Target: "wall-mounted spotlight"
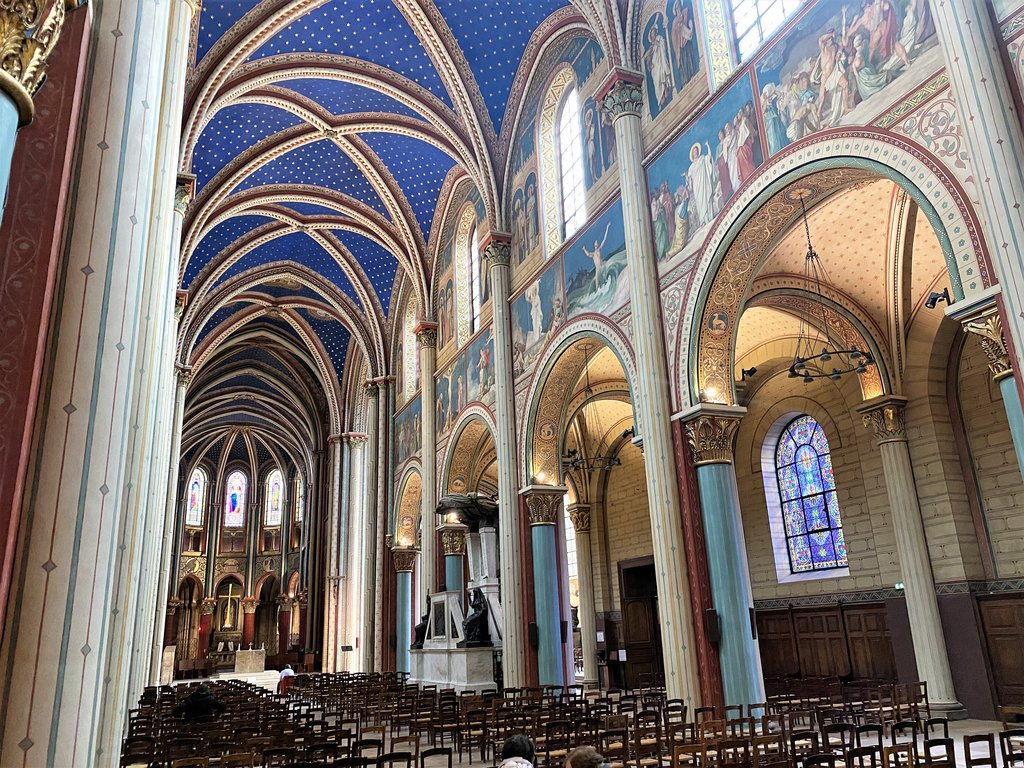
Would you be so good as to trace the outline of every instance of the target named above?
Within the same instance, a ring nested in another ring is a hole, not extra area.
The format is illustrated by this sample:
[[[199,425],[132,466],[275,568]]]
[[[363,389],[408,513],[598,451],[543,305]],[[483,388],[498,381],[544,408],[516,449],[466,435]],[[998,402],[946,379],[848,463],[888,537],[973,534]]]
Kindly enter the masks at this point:
[[[940,301],[945,302],[948,306],[951,302],[948,288],[944,288],[942,292],[931,292],[924,305],[929,309],[935,309],[937,305]]]
[[[753,367],[748,369],[741,369],[741,381],[744,381],[753,376],[757,373],[757,367]]]
[[[624,431],[621,436],[622,439],[627,439],[635,437],[636,434],[635,425],[634,425]]]

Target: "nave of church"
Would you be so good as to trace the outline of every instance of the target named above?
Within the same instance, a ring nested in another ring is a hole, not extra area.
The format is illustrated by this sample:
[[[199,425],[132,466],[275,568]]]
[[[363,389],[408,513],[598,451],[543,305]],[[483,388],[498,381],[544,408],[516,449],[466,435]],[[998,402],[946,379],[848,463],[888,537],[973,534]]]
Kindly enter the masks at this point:
[[[4,190],[0,366],[0,766],[94,766],[210,759],[235,750],[262,764],[357,760],[347,768],[412,768],[380,755],[449,748],[475,765],[498,766],[506,737],[529,735],[538,768],[560,768],[571,748],[589,746],[622,768],[795,766],[901,765],[900,742],[913,741],[913,764],[963,764],[990,749],[995,767],[1024,762],[1024,381],[1015,373],[1024,361],[1024,0],[0,0],[0,185]],[[187,723],[193,693],[227,707]]]

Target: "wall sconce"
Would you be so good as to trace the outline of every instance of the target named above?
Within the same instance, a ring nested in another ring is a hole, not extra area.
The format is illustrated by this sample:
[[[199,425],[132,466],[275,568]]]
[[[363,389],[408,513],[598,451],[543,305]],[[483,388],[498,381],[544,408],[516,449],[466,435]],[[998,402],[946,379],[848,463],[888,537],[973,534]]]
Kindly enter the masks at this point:
[[[753,377],[757,372],[757,367],[751,367],[750,369],[741,369],[741,380],[746,381],[749,377]]]
[[[940,301],[944,302],[948,305],[951,304],[951,300],[948,288],[944,288],[942,292],[932,292],[926,300],[925,305],[928,309],[935,309],[937,305]]]

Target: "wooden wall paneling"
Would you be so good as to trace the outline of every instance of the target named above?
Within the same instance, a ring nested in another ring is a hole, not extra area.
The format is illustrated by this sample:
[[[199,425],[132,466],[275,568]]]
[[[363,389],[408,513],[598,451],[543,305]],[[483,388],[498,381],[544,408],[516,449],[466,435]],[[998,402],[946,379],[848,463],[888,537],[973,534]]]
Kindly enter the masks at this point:
[[[1024,595],[1005,598],[979,599],[979,606],[993,678],[999,705],[1024,706],[1024,641]]]

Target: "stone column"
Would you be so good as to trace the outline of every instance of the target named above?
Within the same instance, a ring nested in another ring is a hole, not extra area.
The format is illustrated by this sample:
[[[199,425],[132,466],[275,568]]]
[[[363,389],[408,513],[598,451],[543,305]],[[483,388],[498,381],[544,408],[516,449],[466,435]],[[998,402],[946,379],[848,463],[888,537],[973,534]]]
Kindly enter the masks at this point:
[[[682,699],[692,708],[699,704],[700,690],[692,611],[688,597],[690,590],[678,486],[674,472],[669,381],[662,322],[656,258],[654,252],[641,136],[642,76],[616,71],[597,99],[613,120],[621,194],[632,313],[631,329],[638,376],[633,394],[638,440],[642,441],[651,521],[667,696]]]
[[[591,547],[591,507],[586,504],[574,504],[569,507],[568,512],[574,528],[576,540],[576,554],[579,595],[579,619],[583,656],[583,686],[589,690],[598,687],[595,592]]]
[[[255,597],[245,597],[240,600],[243,612],[243,621],[242,634],[240,644],[240,649],[248,649],[250,645],[254,642],[255,630],[255,613],[260,601]]]
[[[278,653],[285,653],[291,650],[290,638],[291,631],[291,612],[293,609],[293,599],[286,594],[282,594],[277,598],[278,610]]]
[[[377,515],[377,488],[378,480],[377,463],[379,390],[375,382],[367,382],[365,391],[367,399],[366,414],[367,443],[365,447],[365,476],[364,523],[361,536],[362,548],[360,587],[362,594],[362,620],[358,639],[359,643],[360,671],[370,672],[374,671],[374,661],[377,603],[376,561],[378,552],[376,547],[378,522]]]
[[[415,332],[419,345],[421,416],[421,457],[422,479],[420,522],[421,542],[421,561],[419,567],[419,592],[423,599],[437,591],[434,519],[437,502],[436,439],[435,377],[437,336],[437,323],[422,320],[416,328]]]
[[[412,608],[412,576],[418,553],[414,548],[395,547],[392,551],[396,577],[396,672],[411,672],[411,660],[410,649],[412,642],[413,615]]]
[[[493,330],[495,361],[495,434],[498,481],[501,605],[503,613],[502,658],[504,685],[511,688],[524,686],[526,682],[524,624],[521,597],[524,588],[520,552],[521,523],[518,505],[514,391],[512,359],[511,314],[509,305],[510,283],[510,238],[506,235],[493,234],[483,245],[482,254],[488,266],[493,312]]]
[[[373,509],[375,524],[375,577],[374,582],[375,598],[384,587],[386,580],[384,572],[385,560],[383,553],[386,546],[385,542],[390,481],[389,440],[393,414],[390,390],[391,377],[383,377],[376,380],[379,391],[377,418],[377,480],[375,505]],[[383,614],[384,601],[376,598],[374,604],[375,611],[374,662],[376,671],[384,671],[383,667],[386,657],[385,643],[386,639],[386,621]]]
[[[947,314],[962,323],[964,330],[978,342],[986,356],[993,379],[999,387],[1007,417],[1019,469],[1024,478],[1024,412],[1005,337],[1002,317],[994,297],[986,296],[981,301],[957,302],[948,309]]]
[[[366,492],[365,488],[366,472],[364,448],[369,438],[364,434],[349,433],[345,437],[348,448],[348,459],[345,465],[345,474],[348,482],[346,515],[349,520],[346,528],[356,532],[355,536],[345,535],[344,565],[347,584],[345,606],[340,633],[342,644],[353,647],[353,652],[345,658],[346,671],[364,671],[362,653],[365,621],[363,587],[366,540],[364,534],[366,527]]]
[[[938,607],[924,526],[912,466],[905,426],[906,398],[894,396],[884,396],[864,403],[857,410],[862,414],[865,426],[871,429],[879,447],[896,540],[919,679],[928,682],[929,695],[933,707],[952,710],[962,708],[955,695]]]
[[[338,672],[340,638],[338,634],[338,621],[343,609],[344,597],[341,580],[342,561],[341,542],[341,470],[343,446],[341,435],[333,435],[328,438],[331,453],[330,464],[330,483],[326,550],[327,548],[327,571],[326,580],[324,634],[322,657],[322,669],[326,672]]]
[[[734,439],[744,408],[704,404],[687,413],[685,427],[695,465],[704,525],[713,601],[719,624],[719,654],[722,670],[725,704],[753,703],[766,700],[753,607],[753,601],[734,463]]]
[[[960,131],[966,143],[981,205],[982,226],[988,245],[988,252],[1000,283],[1011,335],[1015,341],[1015,368],[1020,366],[1024,345],[1024,271],[1020,255],[1024,252],[1024,185],[1024,139],[1011,87],[1003,64],[1001,35],[990,17],[990,2],[938,0],[930,4],[937,34],[945,57],[946,69],[960,114]],[[954,276],[954,287],[960,281]]]
[[[556,523],[563,510],[563,500],[567,489],[563,486],[530,485],[521,491],[526,501],[531,532],[535,607],[538,641],[538,679],[540,685],[565,686],[560,604],[562,591],[560,587],[556,535]]]
[[[199,633],[197,651],[197,658],[202,659],[207,658],[210,650],[212,631],[213,614],[216,606],[216,598],[208,597],[203,599],[200,605],[200,618]]]
[[[134,471],[126,451],[131,427],[131,404],[139,376],[138,337],[147,308],[142,300],[151,221],[172,215],[170,195],[165,199],[153,182],[161,172],[159,145],[164,100],[176,96],[169,91],[168,50],[174,39],[179,3],[98,3],[92,10],[94,28],[89,51],[90,76],[82,102],[81,133],[76,149],[75,174],[59,280],[60,312],[53,318],[46,356],[49,364],[43,404],[37,415],[30,480],[31,525],[23,528],[17,561],[22,564],[11,591],[10,607],[0,652],[1,765],[73,765],[111,762],[102,745],[121,741],[101,735],[110,717],[118,720],[117,733],[125,713],[105,704],[105,693],[113,616],[111,603],[119,554],[116,538],[122,522],[124,481]],[[31,60],[33,42],[23,40],[8,26],[2,67],[29,65],[22,72],[43,75]],[[26,669],[40,671],[27,680],[21,672]]]
[[[457,593],[464,606],[464,561],[466,554],[466,548],[468,527],[462,523],[446,521],[436,529],[440,534],[445,560],[445,582],[447,591]]]

